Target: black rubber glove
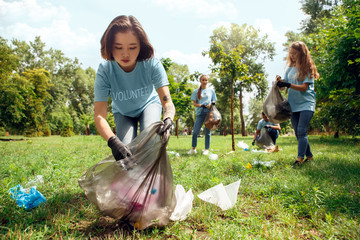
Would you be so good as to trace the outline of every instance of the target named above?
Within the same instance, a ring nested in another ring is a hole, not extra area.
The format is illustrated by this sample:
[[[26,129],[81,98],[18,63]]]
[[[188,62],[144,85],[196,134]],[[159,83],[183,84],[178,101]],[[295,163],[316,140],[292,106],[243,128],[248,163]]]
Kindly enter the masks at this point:
[[[253,147],[255,144],[255,140],[253,140],[252,145]]]
[[[291,84],[287,82],[283,81],[278,81],[277,84],[277,86],[281,88],[284,87],[290,88]]]
[[[263,127],[266,129],[269,129],[270,127],[271,126],[267,125]]]
[[[207,104],[202,104],[201,107],[205,109],[206,107],[207,109]]]
[[[164,133],[168,131],[170,133],[172,129],[173,125],[173,122],[169,116],[168,118],[167,118],[163,120],[163,124],[158,128],[157,133],[162,136],[164,135]]]
[[[108,142],[108,146],[112,149],[112,153],[116,161],[129,157],[132,155],[131,152],[126,145],[122,142],[120,140],[117,136],[113,136],[109,138]]]

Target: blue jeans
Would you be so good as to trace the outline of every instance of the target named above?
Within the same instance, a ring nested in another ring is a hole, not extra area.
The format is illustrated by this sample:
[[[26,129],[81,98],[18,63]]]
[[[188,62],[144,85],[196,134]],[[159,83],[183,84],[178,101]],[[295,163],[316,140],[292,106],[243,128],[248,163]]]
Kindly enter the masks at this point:
[[[138,122],[140,126],[140,132],[142,131],[153,123],[160,120],[161,117],[162,107],[160,103],[150,103],[139,116],[135,117],[131,117],[125,116],[119,113],[114,113],[114,118],[116,126],[116,130],[118,138],[125,144],[129,143],[137,136]]]
[[[270,128],[268,130],[269,135],[271,138],[274,144],[275,146],[276,144],[276,139],[278,138],[279,134],[278,130],[277,130]]]
[[[193,129],[192,136],[192,146],[194,149],[197,145],[197,138],[201,128],[204,122],[207,115],[207,114],[210,110],[206,108],[207,109],[202,109],[202,111],[198,116],[197,114]],[[209,149],[210,145],[211,131],[209,130],[205,127],[205,132],[204,130],[205,136],[205,149]]]
[[[315,112],[309,111],[302,111],[300,112],[293,112],[291,117],[291,121],[293,128],[294,128],[296,137],[298,141],[298,158],[304,158],[305,155],[309,158],[313,156],[308,139],[307,134],[308,127],[314,113]]]

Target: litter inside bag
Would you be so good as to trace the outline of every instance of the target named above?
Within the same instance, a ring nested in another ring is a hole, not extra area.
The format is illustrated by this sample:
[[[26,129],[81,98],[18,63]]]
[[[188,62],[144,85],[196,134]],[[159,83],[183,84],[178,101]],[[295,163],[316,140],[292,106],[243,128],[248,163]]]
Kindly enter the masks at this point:
[[[205,191],[198,195],[198,197],[204,201],[214,204],[220,207],[223,211],[231,208],[235,205],[237,198],[238,190],[240,185],[241,179],[240,180],[225,186],[221,183]]]
[[[268,129],[264,127],[261,129],[260,136],[256,141],[256,145],[260,148],[267,149],[272,148],[274,147],[274,143],[268,132]]]
[[[291,119],[290,118],[292,114],[290,105],[287,99],[284,99],[280,92],[278,87],[277,87],[276,83],[274,83],[269,93],[264,102],[263,107],[263,111],[268,118],[270,122],[275,123],[281,123],[289,119]]]
[[[210,110],[207,115],[205,119],[204,124],[207,129],[211,131],[214,130],[218,129],[220,127],[221,121],[222,120],[221,115],[217,108],[216,108],[214,104],[212,104]]]
[[[160,227],[167,224],[176,204],[176,200],[174,192],[173,177],[168,155],[166,151],[166,146],[169,138],[160,136],[156,132],[162,122],[157,122],[144,130],[127,146],[132,153],[131,157],[116,162],[112,156],[111,156],[88,169],[78,181],[80,186],[85,192],[86,197],[99,208],[104,214],[116,219],[120,219],[130,222],[136,229],[144,229],[151,226],[156,225]]]

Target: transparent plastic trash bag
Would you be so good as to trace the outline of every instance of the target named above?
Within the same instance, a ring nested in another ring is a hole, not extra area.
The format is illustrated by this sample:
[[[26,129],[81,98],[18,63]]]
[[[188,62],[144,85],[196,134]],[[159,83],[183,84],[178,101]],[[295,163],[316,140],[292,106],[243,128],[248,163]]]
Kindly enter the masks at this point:
[[[273,148],[275,146],[273,141],[268,132],[268,129],[264,127],[261,129],[260,136],[256,141],[255,140],[257,146],[260,148],[264,149]]]
[[[271,122],[276,124],[277,123],[281,123],[289,119],[291,119],[290,118],[292,114],[290,105],[287,99],[284,99],[279,90],[275,82],[270,90],[270,91],[265,100],[263,106],[263,111],[269,120]]]
[[[160,137],[157,133],[157,129],[164,123],[159,121],[142,131],[132,142],[127,145],[132,153],[131,157],[116,162],[112,156],[111,156],[88,169],[78,181],[80,186],[85,192],[88,199],[93,203],[105,214],[113,218],[127,221],[138,229],[143,229],[155,225],[161,227],[167,224],[176,204],[173,182],[173,176],[166,148],[169,136]]]
[[[204,124],[207,129],[211,131],[218,129],[220,126],[222,118],[220,113],[216,107],[215,108],[215,103],[212,103],[210,109],[210,110],[207,115],[205,119]]]

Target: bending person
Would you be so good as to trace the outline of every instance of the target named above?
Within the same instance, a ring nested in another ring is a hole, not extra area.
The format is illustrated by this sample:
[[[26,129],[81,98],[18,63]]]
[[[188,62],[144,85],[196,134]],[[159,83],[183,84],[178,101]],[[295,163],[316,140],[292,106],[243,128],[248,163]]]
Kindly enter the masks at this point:
[[[141,131],[153,123],[161,119],[161,113],[163,108],[163,124],[159,129],[158,134],[169,136],[173,124],[173,120],[175,113],[175,108],[171,98],[168,86],[169,84],[166,73],[162,64],[158,59],[154,58],[154,50],[144,30],[141,25],[135,17],[122,15],[114,18],[105,31],[101,39],[101,55],[106,61],[100,64],[96,74],[95,84],[94,88],[95,98],[94,118],[97,129],[100,134],[107,142],[112,151],[115,160],[119,160],[131,155],[131,153],[126,145],[137,136],[138,122]],[[107,115],[108,100],[111,96],[112,104],[112,109],[116,126],[116,137],[111,129],[106,119]]]
[[[266,128],[275,146],[276,142],[276,141],[279,135],[279,131],[281,130],[280,124],[276,124],[269,122],[269,120],[265,114],[266,113],[262,112],[262,119],[258,122],[256,132],[255,132],[252,144],[254,146],[256,140],[260,137],[260,133],[262,128]]]

